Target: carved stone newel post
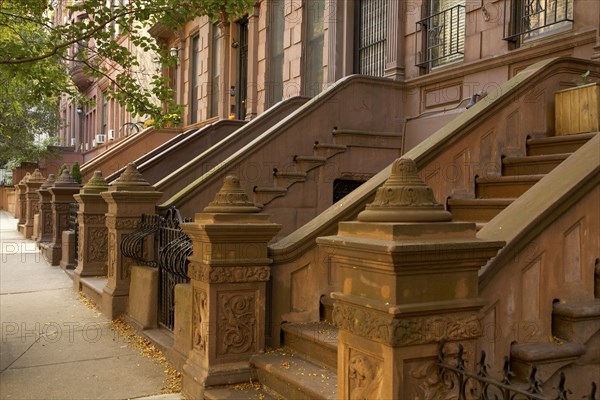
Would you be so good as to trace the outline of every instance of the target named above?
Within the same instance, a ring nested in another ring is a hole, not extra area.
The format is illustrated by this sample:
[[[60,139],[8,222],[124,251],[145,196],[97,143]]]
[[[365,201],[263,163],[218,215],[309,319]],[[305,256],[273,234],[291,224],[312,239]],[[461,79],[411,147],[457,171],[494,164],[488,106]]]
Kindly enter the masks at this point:
[[[108,190],[108,185],[102,176],[101,171],[96,171],[92,177],[74,197],[79,204],[78,219],[78,260],[75,261],[77,265],[74,272],[73,280],[74,290],[81,290],[80,282],[81,277],[90,276],[103,276],[107,274],[108,245],[107,240],[106,216],[105,215],[108,209],[107,204],[101,196],[100,193]]]
[[[34,219],[34,215],[39,212],[39,195],[37,191],[42,185],[45,180],[39,169],[35,169],[35,171],[30,175],[29,179],[25,182],[26,190],[26,214],[24,226],[24,234],[26,238],[31,238],[33,234]]]
[[[135,230],[140,224],[142,214],[151,215],[155,214],[156,203],[162,195],[143,178],[133,163],[130,163],[118,179],[111,183],[108,190],[100,194],[108,206],[106,216],[106,226],[108,230],[108,247],[107,251],[108,257],[108,280],[102,294],[102,310],[110,319],[115,318],[125,313],[129,294],[130,278],[130,270],[133,260],[122,255],[120,248],[120,244],[124,236]]]
[[[338,348],[338,398],[343,399],[442,399],[446,388],[437,378],[436,356],[440,340],[448,341],[448,349],[456,348],[457,341],[464,345],[467,357],[474,363],[475,340],[482,332],[479,313],[484,301],[478,297],[478,269],[494,256],[503,243],[476,239],[475,223],[451,222],[452,216],[434,199],[431,189],[422,183],[413,160],[399,159],[394,162],[391,176],[377,192],[375,199],[358,217],[358,221],[340,223],[337,236],[319,238],[318,243],[331,253],[332,260],[341,278],[342,292],[331,294],[335,300],[333,321],[339,327]]]
[[[66,168],[63,172],[48,189],[52,197],[51,205],[52,213],[52,222],[53,226],[51,243],[46,243],[41,246],[46,258],[53,265],[59,265],[62,254],[62,232],[68,229],[69,204],[74,202],[73,195],[79,192],[80,186],[72,177]]]
[[[16,195],[16,199],[17,203],[15,208],[16,214],[15,216],[18,220],[18,231],[24,234],[26,218],[26,189],[27,191],[26,183],[32,173],[27,172],[26,174],[16,186],[17,191]]]
[[[55,183],[55,175],[50,173],[46,180],[40,187],[38,191],[39,201],[39,224],[38,222],[39,231],[36,239],[39,244],[43,242],[51,242],[52,238],[52,231],[53,227],[52,222],[52,208],[51,206],[52,196],[48,189]]]
[[[184,366],[183,391],[188,398],[203,398],[204,389],[209,386],[245,382],[250,379],[249,359],[251,355],[262,352],[264,348],[266,283],[269,279],[271,259],[267,258],[267,244],[280,229],[280,225],[271,223],[267,214],[258,214],[259,209],[251,202],[241,188],[238,177],[228,176],[214,200],[200,213],[196,214],[194,222],[182,224],[183,229],[193,242],[193,253],[188,274],[191,278],[192,292],[192,327],[193,347]]]

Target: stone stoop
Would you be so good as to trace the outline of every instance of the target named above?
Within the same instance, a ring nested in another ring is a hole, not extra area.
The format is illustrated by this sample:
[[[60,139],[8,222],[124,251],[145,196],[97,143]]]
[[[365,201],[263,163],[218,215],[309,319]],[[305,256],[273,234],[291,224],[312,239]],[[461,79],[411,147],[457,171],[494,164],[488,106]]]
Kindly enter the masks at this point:
[[[556,303],[553,305],[552,320],[552,331],[555,336],[567,341],[585,344],[600,330],[600,299],[595,299],[590,301],[566,303]]]
[[[373,132],[352,130],[333,128],[332,135],[333,143],[314,143],[312,155],[293,155],[293,168],[285,171],[273,170],[273,180],[270,184],[255,186],[254,191],[254,202],[263,207],[275,199],[286,195],[288,188],[297,183],[305,182],[310,171],[323,166],[333,157],[346,151],[350,147],[362,147],[388,149],[392,148],[400,150],[402,146],[402,136],[392,132]]]
[[[543,385],[560,370],[571,364],[588,365],[598,363],[598,341],[593,339],[600,331],[600,298],[588,301],[570,302],[562,303],[557,301],[552,307],[552,341],[548,343],[536,343],[516,344],[511,347],[511,368],[518,379],[526,381],[533,364],[537,366],[539,379]]]
[[[337,339],[338,329],[334,326],[321,322],[313,323],[287,323],[283,324],[282,329],[284,337],[283,343],[286,347],[290,348],[312,362],[323,367],[337,370],[337,350],[338,346]]]
[[[206,400],[251,399],[288,399],[292,400],[303,399],[337,399],[337,368],[338,328],[325,321],[307,323],[286,323],[282,325],[282,347],[265,353],[252,356],[250,360],[252,371],[252,381],[246,384],[236,385],[206,389],[204,397]],[[333,306],[333,299],[323,296],[321,300],[321,305],[323,310],[322,318],[330,317]]]
[[[323,166],[331,158],[346,151],[347,146],[333,143],[323,143],[315,142],[312,155],[303,155],[305,156],[295,155],[293,158],[293,166],[290,170],[280,171],[277,168],[273,169],[273,181],[266,185],[262,186],[256,186],[254,189],[254,201],[259,207],[263,207],[278,197],[285,196],[289,187],[297,183],[305,182],[307,174],[314,169]]]
[[[511,347],[511,353],[510,358],[512,371],[515,375],[516,379],[527,382],[533,364],[537,365],[537,376],[541,384],[546,383],[558,370],[571,364],[578,360],[585,352],[585,347],[582,343],[553,341],[548,343],[538,343],[516,344]]]
[[[526,174],[530,175],[535,174],[545,174],[550,172],[570,155],[572,153],[564,153],[560,154],[553,154],[529,156],[505,157],[502,160],[502,171],[503,175],[508,176],[522,175]]]
[[[527,140],[527,156],[568,153],[574,152],[589,140],[594,137],[597,133],[585,133],[574,135],[556,136],[541,138],[533,138]]]
[[[557,302],[553,305],[552,318],[552,327],[553,341],[548,343],[514,344],[511,349],[511,368],[519,379],[526,381],[532,365],[536,365],[538,369],[538,376],[542,384],[546,382],[561,369],[573,363],[582,364],[587,364],[586,359],[597,359],[597,351],[590,339],[600,331],[600,298],[588,301],[564,303]]]
[[[253,356],[250,361],[254,376],[263,385],[279,394],[284,399],[299,399],[332,400],[337,399],[338,394],[337,385],[337,373],[329,368],[325,368],[312,362],[290,349],[284,347],[270,353]]]
[[[482,228],[482,223],[488,222],[543,178],[543,177],[598,133],[586,134],[529,139],[527,143],[527,156],[511,157],[503,157],[502,162],[502,175],[494,177],[476,177],[475,182],[475,198],[451,198],[447,200],[447,210],[451,212],[456,221],[470,221],[479,223],[478,229]]]

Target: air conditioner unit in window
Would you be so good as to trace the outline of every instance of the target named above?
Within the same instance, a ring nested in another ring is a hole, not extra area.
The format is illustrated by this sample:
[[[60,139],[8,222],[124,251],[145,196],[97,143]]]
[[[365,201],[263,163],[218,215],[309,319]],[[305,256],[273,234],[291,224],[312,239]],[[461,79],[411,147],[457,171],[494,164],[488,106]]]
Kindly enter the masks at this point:
[[[114,129],[110,129],[109,131],[108,129],[108,140],[114,140],[115,138],[115,134]]]
[[[88,151],[89,149],[89,143],[85,143],[85,151]]]
[[[97,144],[101,144],[105,143],[106,137],[106,135],[104,134],[97,134],[95,140]]]
[[[76,139],[72,137],[70,140],[70,146],[75,146],[76,142]]]

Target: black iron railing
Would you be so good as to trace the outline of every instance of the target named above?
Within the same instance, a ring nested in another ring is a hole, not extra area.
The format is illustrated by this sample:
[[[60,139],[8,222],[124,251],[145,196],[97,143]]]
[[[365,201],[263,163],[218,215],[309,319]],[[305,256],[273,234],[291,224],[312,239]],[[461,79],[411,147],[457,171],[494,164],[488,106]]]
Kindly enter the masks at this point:
[[[78,258],[78,219],[79,203],[75,202],[69,203],[68,227],[69,230],[74,232],[74,258],[76,265]]]
[[[158,251],[159,285],[159,323],[166,328],[170,330],[174,330],[174,318],[175,302],[174,295],[176,284],[188,283],[188,258],[192,253],[192,241],[183,231],[180,226],[180,223],[190,221],[190,219],[183,219],[177,209],[172,207],[167,210],[166,216],[161,220],[158,237]]]
[[[573,0],[515,0],[509,3],[508,1],[504,3],[504,13],[505,17],[504,30],[504,39],[511,42],[518,43],[561,28],[571,26],[573,22]]]
[[[529,400],[568,400],[571,392],[566,386],[565,374],[561,371],[559,383],[552,394],[543,394],[540,381],[537,375],[539,369],[532,364],[527,384],[522,384],[512,382],[514,375],[510,369],[510,358],[505,356],[501,381],[491,377],[488,371],[489,367],[486,363],[486,353],[482,351],[475,371],[467,370],[465,366],[464,349],[462,345],[458,343],[458,350],[455,357],[450,357],[444,352],[445,343],[441,342],[439,351],[438,361],[440,380],[452,394],[451,398],[462,400],[470,399],[485,400],[489,399],[500,400],[518,399]],[[596,400],[596,384],[592,382],[589,396],[583,397],[589,400]],[[454,358],[452,365],[449,359]]]
[[[174,330],[174,317],[175,303],[174,298],[175,288],[177,284],[189,282],[188,273],[189,257],[192,253],[192,241],[184,232],[179,225],[183,222],[189,222],[191,219],[183,219],[177,209],[170,207],[164,217],[159,215],[143,215],[140,224],[139,228],[124,237],[120,245],[122,254],[132,259],[137,263],[148,266],[158,268],[159,276],[159,297],[158,301],[159,317],[159,322],[164,328]],[[151,246],[153,251],[149,251],[148,246]]]
[[[416,23],[415,48],[415,53],[416,66],[431,68],[451,62],[462,59],[464,54],[465,26],[465,6],[461,5],[457,5],[432,15]]]
[[[158,215],[142,215],[140,224],[138,228],[130,233],[124,236],[120,244],[121,253],[127,257],[131,258],[140,264],[153,267],[157,267],[156,256],[154,253],[155,245],[154,247],[155,234],[158,230],[160,226],[160,221],[161,217]]]

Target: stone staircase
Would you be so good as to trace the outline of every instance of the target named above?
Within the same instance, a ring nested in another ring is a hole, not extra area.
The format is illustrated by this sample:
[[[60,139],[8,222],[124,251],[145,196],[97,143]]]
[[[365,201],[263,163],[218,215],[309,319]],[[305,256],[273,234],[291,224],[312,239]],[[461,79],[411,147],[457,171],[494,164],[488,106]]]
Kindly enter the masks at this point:
[[[253,356],[250,361],[253,377],[249,384],[212,388],[205,392],[205,399],[337,399],[337,328],[330,323],[333,301],[323,296],[321,303],[321,321],[310,323],[284,323],[281,328],[282,339],[280,348]],[[527,143],[527,155],[523,157],[507,157],[503,159],[502,177],[476,178],[476,199],[448,199],[448,210],[453,213],[454,220],[474,221],[481,227],[541,179],[562,161],[598,133],[529,139]],[[533,343],[515,344],[510,348],[511,367],[517,381],[527,382],[532,363],[537,366],[540,383],[556,386],[557,371],[575,362],[581,363],[583,358],[595,357],[597,344],[592,339],[600,330],[600,298],[585,302],[569,303],[556,302],[553,307],[552,339],[545,343]],[[325,164],[329,158],[346,151],[345,144],[334,143],[326,145],[315,143],[313,156],[296,157],[294,164],[298,168],[291,172],[274,171],[274,186],[257,191],[271,202],[275,197],[268,199],[268,190],[282,189],[280,195],[284,195],[288,187],[306,179],[306,173]]]
[[[600,345],[597,339],[593,342],[592,337],[600,331],[600,297],[589,301],[566,303],[556,302],[553,307],[552,316],[552,338],[546,343],[534,343],[514,344],[511,348],[511,368],[518,379],[526,381],[533,364],[537,366],[539,380],[541,384],[546,384],[557,371],[571,364],[590,365],[596,364],[596,369],[600,369]],[[582,381],[583,385],[590,384]],[[557,385],[553,381],[552,386]]]
[[[312,323],[285,323],[282,327],[282,347],[252,356],[250,362],[253,378],[249,384],[212,388],[206,391],[204,397],[208,400],[239,399],[308,399],[333,400],[338,398],[337,385],[337,328],[330,323],[331,312],[333,304],[331,299],[323,297],[321,303],[323,314],[321,321]]]
[[[309,173],[318,169],[326,169],[329,161],[336,156],[347,152],[350,148],[389,149],[400,151],[402,147],[402,137],[396,133],[378,132],[373,132],[362,130],[339,129],[335,126],[332,131],[332,141],[328,143],[314,142],[312,154],[290,156],[289,162],[284,169],[274,168],[272,172],[272,180],[266,184],[254,187],[254,201],[259,207],[263,208],[277,198],[285,196],[292,185],[299,183],[306,182]]]
[[[475,181],[475,199],[466,199],[450,198],[447,202],[447,209],[452,213],[454,220],[463,221],[475,221],[480,228],[484,222],[488,222],[541,179],[597,133],[584,134],[527,139],[527,156],[506,157],[502,158],[502,176],[478,177]]]

